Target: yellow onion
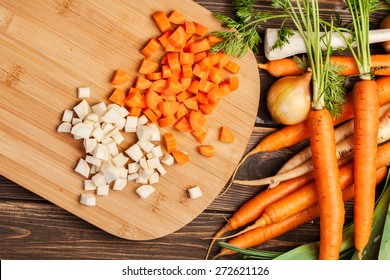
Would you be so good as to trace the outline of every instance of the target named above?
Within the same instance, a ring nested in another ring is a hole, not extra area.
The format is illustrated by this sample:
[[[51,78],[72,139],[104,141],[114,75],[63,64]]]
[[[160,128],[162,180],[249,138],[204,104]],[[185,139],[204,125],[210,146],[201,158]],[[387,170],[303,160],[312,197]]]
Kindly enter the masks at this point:
[[[386,16],[382,21],[380,25],[380,27],[381,29],[385,29],[390,28],[390,14]],[[383,48],[384,48],[387,53],[390,53],[390,41],[386,41],[382,43]]]
[[[308,116],[311,109],[311,90],[310,85],[312,74],[310,70],[299,76],[286,76],[279,79],[270,87],[267,97],[267,107],[272,118],[274,120],[282,124],[287,125],[297,124],[305,120]]]

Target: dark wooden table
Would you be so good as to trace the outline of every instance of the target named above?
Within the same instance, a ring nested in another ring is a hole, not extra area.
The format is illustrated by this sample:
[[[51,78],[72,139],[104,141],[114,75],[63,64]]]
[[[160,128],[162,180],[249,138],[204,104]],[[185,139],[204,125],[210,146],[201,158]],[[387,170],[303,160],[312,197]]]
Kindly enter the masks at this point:
[[[0,176],[0,259],[171,259],[204,259],[210,241],[203,238],[213,235],[219,228],[223,226],[227,218],[242,204],[262,190],[262,188],[233,185],[224,195],[219,197],[198,217],[186,226],[176,232],[164,237],[154,240],[142,242],[125,240],[111,235],[101,230],[6,179]],[[307,143],[303,142],[293,147],[272,153],[267,153],[251,157],[245,165],[241,167],[236,177],[243,179],[256,178],[273,174],[283,162]],[[306,242],[318,240],[318,220],[310,223],[266,243],[258,248],[280,251],[286,251]],[[252,148],[263,137],[279,127],[268,115],[265,103],[267,90],[274,79],[262,71],[259,71],[261,82],[261,99],[258,113],[259,121],[255,126],[247,149]],[[201,5],[214,12],[219,12],[232,16],[233,12],[232,0],[195,0]],[[333,14],[336,6],[342,16],[348,17],[348,12],[340,6],[339,1],[331,0],[322,5],[328,15]],[[270,10],[270,1],[255,1],[257,10]],[[387,12],[379,12],[372,15],[374,26],[385,16]],[[257,59],[260,63],[266,60],[263,55],[262,46],[260,44]],[[267,27],[277,27],[279,22],[273,21],[268,23]],[[233,259],[242,259],[242,255],[235,255],[226,258]],[[216,245],[211,254],[216,254],[219,249]],[[259,26],[260,34],[264,31],[263,26]],[[349,209],[346,215],[352,216]]]

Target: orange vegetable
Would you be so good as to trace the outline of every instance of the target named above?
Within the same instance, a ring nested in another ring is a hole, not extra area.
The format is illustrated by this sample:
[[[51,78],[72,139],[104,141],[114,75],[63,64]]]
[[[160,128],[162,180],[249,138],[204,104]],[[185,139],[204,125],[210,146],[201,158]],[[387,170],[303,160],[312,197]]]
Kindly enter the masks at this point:
[[[144,99],[145,101],[145,105],[149,108],[153,110],[155,108],[156,108],[159,103],[162,102],[162,98],[159,94],[152,90],[148,90],[146,94],[145,95]]]
[[[144,56],[148,58],[152,56],[156,53],[160,46],[160,42],[157,39],[153,38],[149,40],[149,41],[144,47],[141,51],[141,52]]]
[[[201,52],[210,50],[210,45],[207,39],[205,38],[194,42],[189,45],[189,51],[192,53],[199,53]]]
[[[188,154],[185,153],[181,151],[179,151],[175,150],[177,151],[172,151],[172,155],[177,163],[181,166],[185,164],[190,161]]]
[[[164,11],[158,11],[153,14],[153,17],[156,24],[160,31],[164,33],[165,32],[171,29],[171,23],[168,18],[165,14]]]
[[[166,101],[158,103],[158,107],[161,112],[162,112],[163,116],[174,116],[177,111],[178,111],[180,104],[179,102],[173,101]]]
[[[226,69],[231,72],[231,73],[236,74],[238,73],[240,68],[239,64],[238,64],[235,62],[231,60],[229,60],[229,62],[223,67]]]
[[[184,24],[184,28],[187,34],[192,34],[196,32],[196,30],[195,23],[191,21],[185,21]]]
[[[134,87],[139,90],[145,90],[152,86],[152,82],[144,77],[139,75],[136,80]]]
[[[158,123],[160,127],[165,127],[172,126],[175,122],[176,120],[174,116],[169,116],[165,117],[159,117],[158,119]]]
[[[170,153],[174,151],[176,151],[177,145],[176,139],[173,133],[165,133],[163,136],[164,141],[167,152]]]
[[[169,18],[169,21],[175,24],[180,25],[185,23],[186,19],[179,11],[175,10],[173,11],[172,11],[168,18]]]
[[[161,45],[165,48],[166,48],[169,42],[168,39],[171,35],[173,33],[169,30],[167,31],[158,37],[157,38]]]
[[[210,145],[200,145],[197,147],[200,154],[207,157],[213,157],[215,155],[214,146]]]
[[[189,117],[189,121],[190,125],[193,130],[197,131],[203,128],[206,122],[206,119],[201,111],[192,110],[190,113]]]
[[[163,91],[163,93],[167,94],[168,95],[175,95],[183,91],[184,90],[183,87],[179,81],[175,76],[170,76],[167,80],[166,85]]]
[[[189,122],[185,116],[184,116],[177,120],[173,126],[176,130],[183,132],[191,132],[193,130]]]
[[[142,110],[142,112],[149,120],[149,121],[153,123],[153,122],[157,121],[158,117],[157,116],[153,111],[153,110],[149,108],[146,108]]]
[[[133,108],[139,107],[143,98],[142,94],[141,94],[140,90],[139,90],[135,88],[130,88],[128,92],[128,94],[125,100],[125,103],[128,107]]]
[[[223,125],[220,129],[219,140],[223,142],[232,143],[234,142],[234,134],[232,130],[224,126]]]
[[[115,85],[120,85],[125,83],[129,81],[131,77],[124,71],[120,70],[115,70],[110,82]]]
[[[179,119],[185,116],[189,113],[189,111],[186,106],[182,103],[180,103],[179,107],[176,113],[175,114],[176,119]]]
[[[186,64],[190,65],[194,64],[194,55],[193,53],[181,52],[179,54],[179,61],[181,65],[188,65]]]
[[[198,130],[194,130],[191,132],[192,136],[197,140],[195,141],[198,141],[201,145],[205,139],[207,134],[206,130],[204,130],[203,128]]]
[[[199,110],[197,101],[196,96],[194,96],[189,98],[188,98],[183,101],[184,105],[190,110]]]
[[[205,26],[199,23],[195,23],[195,34],[199,36],[205,36],[208,31],[208,28]]]
[[[125,102],[126,96],[123,90],[119,88],[115,88],[111,95],[110,94],[109,100],[114,103],[115,103],[121,106],[124,106]]]
[[[158,68],[159,64],[156,62],[150,59],[146,58],[145,57],[142,61],[142,62],[138,71],[139,73],[143,74],[147,74],[152,73]]]
[[[239,80],[238,76],[233,76],[231,77],[230,77],[225,80],[226,82],[229,86],[230,91],[234,91],[238,89],[239,85]]]
[[[185,47],[186,43],[186,33],[183,27],[182,26],[178,26],[168,39],[168,42],[178,49],[182,49]]]

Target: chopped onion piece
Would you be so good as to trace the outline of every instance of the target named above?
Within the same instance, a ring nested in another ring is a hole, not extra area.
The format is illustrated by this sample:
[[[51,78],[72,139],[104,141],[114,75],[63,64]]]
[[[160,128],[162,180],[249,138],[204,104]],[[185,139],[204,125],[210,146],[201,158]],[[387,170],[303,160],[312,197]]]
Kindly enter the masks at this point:
[[[195,199],[201,197],[203,194],[199,186],[194,186],[196,187],[193,187],[189,189],[188,188],[188,192],[189,194],[191,199]]]
[[[73,111],[68,109],[65,109],[63,113],[62,121],[65,122],[69,122],[69,124],[72,120],[73,116]]]
[[[80,174],[86,178],[90,177],[89,176],[90,170],[90,168],[87,162],[82,158],[81,157],[75,169],[76,172]]]
[[[155,188],[153,186],[149,185],[142,185],[136,189],[136,193],[143,199],[145,199],[152,194],[155,190]]]
[[[88,87],[79,87],[78,90],[78,98],[89,98],[90,96],[90,88]]]
[[[57,132],[66,133],[70,133],[71,131],[72,126],[71,123],[67,122],[63,122],[58,126],[57,131]]]
[[[78,117],[81,119],[83,119],[87,114],[91,112],[91,108],[86,100],[85,99],[82,101],[74,107],[73,108],[73,109]]]
[[[97,190],[96,194],[100,196],[108,196],[109,192],[109,185],[99,185],[101,186],[97,186]]]
[[[80,203],[85,205],[88,206],[96,206],[96,199],[94,195],[92,194],[81,194],[80,199]]]
[[[86,139],[90,137],[92,133],[93,129],[93,125],[86,123],[82,123],[82,122],[73,126],[71,130],[71,134],[82,139]]]

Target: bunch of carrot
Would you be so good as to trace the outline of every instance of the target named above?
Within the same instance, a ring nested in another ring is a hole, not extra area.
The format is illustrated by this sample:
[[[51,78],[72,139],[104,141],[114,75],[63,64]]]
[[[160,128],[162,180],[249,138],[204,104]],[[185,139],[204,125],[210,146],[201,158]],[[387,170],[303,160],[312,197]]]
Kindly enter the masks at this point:
[[[202,145],[207,133],[205,128],[206,120],[205,115],[211,114],[222,98],[231,92],[237,90],[239,85],[238,73],[241,67],[228,56],[221,52],[211,53],[210,49],[214,44],[220,42],[219,38],[207,34],[208,28],[198,22],[188,21],[179,11],[175,10],[168,15],[163,11],[157,11],[151,16],[162,34],[156,38],[151,38],[140,52],[144,56],[138,70],[138,75],[134,83],[126,92],[118,87],[114,90],[109,98],[110,101],[129,108],[130,116],[139,116],[143,114],[152,122],[157,122],[160,127],[172,127],[179,132],[190,132],[199,144],[197,148],[200,154],[209,157],[214,156],[214,147],[210,145]],[[116,70],[110,82],[115,85],[120,85],[130,82],[131,76],[122,70]],[[234,136],[231,130],[223,126],[220,131],[220,140],[226,142],[234,142]]]
[[[314,219],[319,216],[319,209],[317,203],[318,195],[315,190],[314,173],[305,166],[306,170],[300,175],[280,182],[277,186],[263,191],[243,205],[232,215],[224,227],[216,233],[210,245],[207,255],[207,258],[213,245],[217,240],[232,237],[229,243],[240,248],[249,248],[263,243]],[[251,156],[263,152],[270,152],[291,146],[309,137],[308,130],[309,124],[307,120],[297,125],[286,126],[272,133],[264,138],[242,159],[237,168]],[[339,162],[340,166],[339,177],[344,201],[354,198],[354,170],[355,161],[353,157],[347,157],[344,162]],[[375,163],[376,176],[373,183],[378,184],[384,177],[386,173],[386,165],[390,160],[390,143],[385,139],[371,138],[377,149],[375,153]],[[381,73],[382,77],[377,78],[375,82],[379,100],[377,104],[387,111],[390,101],[390,71],[386,74],[388,68],[384,67]],[[332,123],[336,126],[349,120],[353,122],[355,118],[354,103],[351,92],[343,106],[342,115]],[[378,119],[374,120],[378,126],[386,130],[390,129],[388,121],[388,112],[383,114],[383,126]],[[260,180],[249,181],[231,180],[237,184],[252,185],[258,185]],[[216,257],[236,253],[234,251],[223,248]],[[228,232],[238,229],[246,225],[250,226],[230,236],[222,237]],[[376,59],[381,58],[386,65],[388,55],[376,55]],[[341,135],[347,133],[344,129],[337,132]],[[333,237],[329,237],[328,242],[331,242]],[[284,67],[283,71],[290,71]],[[380,141],[385,143],[379,145]],[[278,65],[279,61],[273,64]],[[375,188],[371,190],[375,192]]]

